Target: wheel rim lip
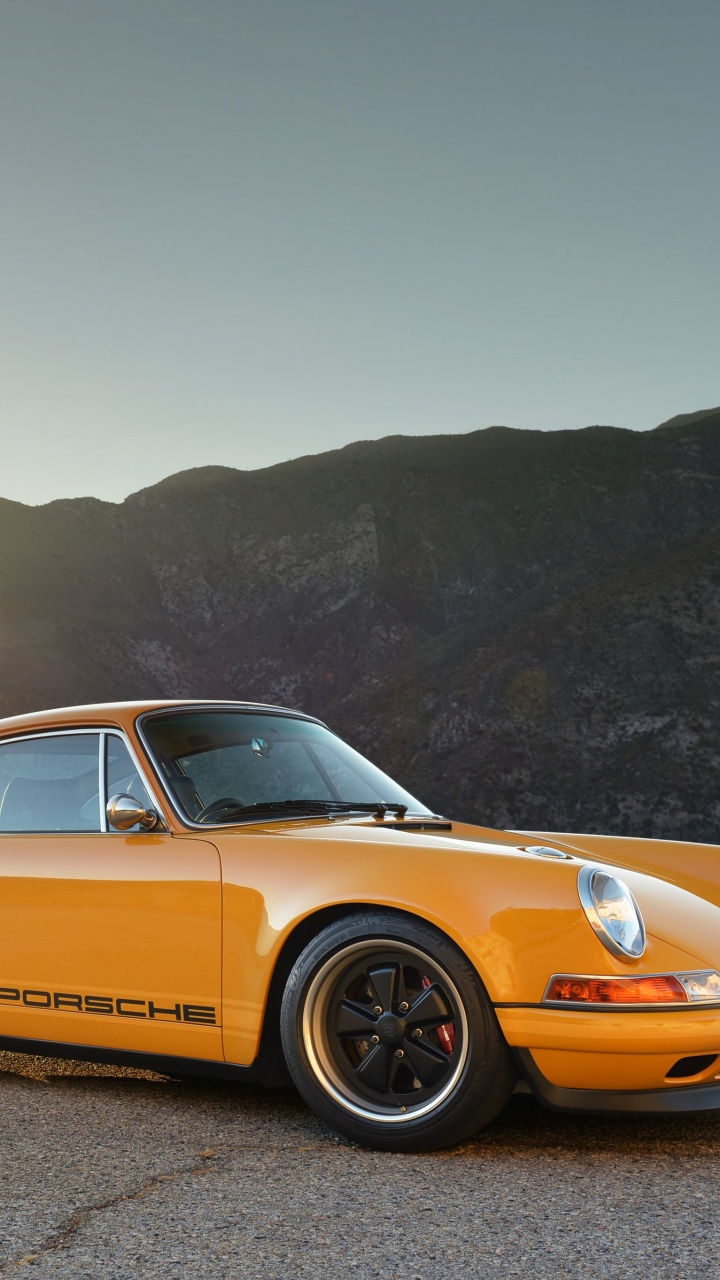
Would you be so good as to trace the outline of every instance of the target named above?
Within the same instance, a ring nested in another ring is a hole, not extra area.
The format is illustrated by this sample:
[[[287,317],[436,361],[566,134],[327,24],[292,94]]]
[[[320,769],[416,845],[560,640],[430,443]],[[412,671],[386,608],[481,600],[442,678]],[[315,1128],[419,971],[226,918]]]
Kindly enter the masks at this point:
[[[425,952],[397,939],[380,937],[353,943],[338,950],[323,963],[310,984],[303,1006],[302,1035],[304,1050],[313,1073],[327,1093],[345,1110],[359,1118],[390,1125],[406,1124],[425,1116],[440,1107],[455,1088],[464,1070],[469,1055],[469,1028],[464,1005],[456,986],[443,966]],[[456,1008],[461,1032],[461,1051],[448,1081],[432,1097],[415,1106],[410,1102],[400,1111],[400,1104],[394,1107],[371,1106],[354,1095],[334,1062],[327,1041],[326,1021],[330,992],[340,978],[342,969],[348,967],[364,954],[375,951],[384,945],[396,949],[408,957],[407,963],[417,960],[421,969],[429,964],[439,975]]]

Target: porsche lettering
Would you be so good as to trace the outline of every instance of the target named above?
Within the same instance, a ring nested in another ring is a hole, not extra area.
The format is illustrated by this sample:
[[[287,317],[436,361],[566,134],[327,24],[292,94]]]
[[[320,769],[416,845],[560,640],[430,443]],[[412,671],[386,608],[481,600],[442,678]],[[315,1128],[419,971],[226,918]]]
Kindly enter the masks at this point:
[[[139,1018],[172,1020],[179,1022],[203,1025],[217,1025],[215,1007],[179,1002],[169,1004],[149,999],[145,1000],[126,997],[114,997],[62,992],[54,992],[38,989],[7,986],[0,988],[0,1002],[20,1004],[28,1008]]]

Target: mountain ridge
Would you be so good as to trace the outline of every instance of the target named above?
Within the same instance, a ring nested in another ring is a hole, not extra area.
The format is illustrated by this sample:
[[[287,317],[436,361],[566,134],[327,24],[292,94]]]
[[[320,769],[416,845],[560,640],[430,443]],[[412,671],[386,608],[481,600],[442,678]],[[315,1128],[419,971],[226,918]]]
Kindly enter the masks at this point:
[[[254,469],[246,469],[217,464],[210,464],[182,469],[129,494],[119,502],[98,498],[91,495],[81,495],[75,498],[57,498],[38,505],[17,502],[13,499],[0,496],[0,507],[4,502],[36,510],[64,502],[87,502],[100,503],[106,506],[121,507],[130,500],[168,485],[183,483],[191,478],[198,479],[244,476],[254,478],[301,464],[318,464],[351,452],[408,442],[416,449],[424,442],[471,440],[501,434],[511,437],[544,437],[548,436],[578,438],[586,434],[606,431],[642,438],[662,430],[688,425],[705,420],[712,420],[705,424],[720,426],[720,407],[712,409],[677,415],[646,432],[604,424],[591,424],[581,428],[566,428],[554,431],[529,428],[515,428],[498,424],[459,434],[450,432],[421,436],[395,434],[376,439],[358,440],[318,454],[307,454]]]

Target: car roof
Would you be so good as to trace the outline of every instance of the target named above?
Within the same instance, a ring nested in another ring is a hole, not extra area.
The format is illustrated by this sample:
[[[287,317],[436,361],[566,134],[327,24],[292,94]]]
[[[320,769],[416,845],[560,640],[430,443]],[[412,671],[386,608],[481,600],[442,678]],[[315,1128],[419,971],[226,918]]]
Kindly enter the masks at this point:
[[[139,715],[149,712],[178,708],[218,710],[234,710],[272,712],[294,716],[319,723],[316,718],[295,710],[274,705],[230,700],[190,699],[170,700],[123,701],[54,708],[6,718],[0,720],[0,736],[4,736],[46,729],[73,726],[102,726],[111,725],[126,729],[131,728]]]

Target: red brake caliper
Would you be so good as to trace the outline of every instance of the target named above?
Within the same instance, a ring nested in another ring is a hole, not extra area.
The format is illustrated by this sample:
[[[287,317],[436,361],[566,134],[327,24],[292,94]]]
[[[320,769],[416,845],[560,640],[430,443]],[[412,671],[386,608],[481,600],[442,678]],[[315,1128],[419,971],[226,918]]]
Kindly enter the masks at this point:
[[[456,1037],[454,1023],[448,1022],[436,1028],[437,1033],[440,1045],[448,1055],[452,1054],[455,1046],[455,1041]],[[429,988],[432,984],[430,979],[425,974],[421,974],[421,982],[423,989]]]

